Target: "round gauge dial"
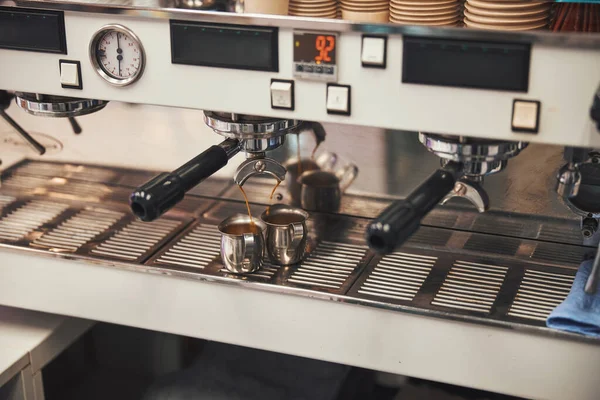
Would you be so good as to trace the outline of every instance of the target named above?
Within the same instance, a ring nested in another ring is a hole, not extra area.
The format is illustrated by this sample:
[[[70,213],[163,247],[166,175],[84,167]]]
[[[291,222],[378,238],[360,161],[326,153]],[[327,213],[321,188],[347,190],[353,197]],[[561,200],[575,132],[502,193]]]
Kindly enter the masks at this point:
[[[143,47],[137,36],[131,30],[119,25],[110,25],[104,27],[96,33],[90,45],[90,54],[92,62],[95,67],[98,74],[111,84],[122,86],[130,84],[134,82],[141,77],[145,63],[145,56]]]

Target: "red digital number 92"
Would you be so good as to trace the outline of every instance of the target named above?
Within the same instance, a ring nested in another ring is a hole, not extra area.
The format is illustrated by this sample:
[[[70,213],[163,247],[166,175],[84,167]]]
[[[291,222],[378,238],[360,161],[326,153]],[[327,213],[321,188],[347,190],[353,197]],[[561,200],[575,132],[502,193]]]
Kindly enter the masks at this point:
[[[315,45],[317,50],[320,54],[315,57],[315,61],[331,62],[331,58],[329,54],[335,47],[335,36],[326,36],[320,35],[317,36]]]

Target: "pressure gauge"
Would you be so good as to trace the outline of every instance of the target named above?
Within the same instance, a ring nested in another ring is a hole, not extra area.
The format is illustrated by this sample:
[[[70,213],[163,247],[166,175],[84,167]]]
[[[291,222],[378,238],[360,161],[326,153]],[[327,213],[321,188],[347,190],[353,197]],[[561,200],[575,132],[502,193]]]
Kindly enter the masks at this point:
[[[143,72],[145,64],[145,55],[143,47],[139,39],[132,31],[125,27],[120,25],[107,25],[100,29],[94,36],[90,44],[90,53],[91,61],[99,75],[112,85],[123,86],[131,84],[140,78]]]

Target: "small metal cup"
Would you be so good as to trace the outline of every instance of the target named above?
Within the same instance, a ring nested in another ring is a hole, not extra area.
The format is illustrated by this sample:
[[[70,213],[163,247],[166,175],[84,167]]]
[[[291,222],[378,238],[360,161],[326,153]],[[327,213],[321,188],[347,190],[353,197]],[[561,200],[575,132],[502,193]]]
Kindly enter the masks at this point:
[[[280,265],[288,265],[300,262],[304,257],[306,250],[308,230],[306,224],[309,214],[304,210],[281,204],[276,204],[266,209],[261,216],[262,221],[266,224],[266,250],[269,257],[273,263]]]
[[[317,156],[315,160],[311,159],[294,159],[289,161],[284,165],[287,171],[287,178],[284,182],[291,197],[291,202],[293,205],[300,206],[300,197],[302,185],[298,181],[300,174],[306,172],[316,170],[322,170],[329,171],[333,169],[337,163],[338,157],[336,153],[329,152],[325,151]]]
[[[254,223],[255,231],[251,232],[251,221],[249,216],[244,214],[236,214],[226,219],[219,224],[218,228],[222,235],[221,240],[221,257],[224,265],[229,272],[240,274],[256,272],[263,265],[263,261],[265,245],[264,233],[266,226],[262,221],[256,218],[251,218]]]
[[[330,212],[335,212],[339,210],[341,203],[342,194],[351,184],[355,179],[358,174],[358,168],[355,164],[350,164],[335,173],[327,171],[317,170],[309,171],[304,173],[298,178],[298,182],[301,186],[300,201],[302,208],[313,211]]]

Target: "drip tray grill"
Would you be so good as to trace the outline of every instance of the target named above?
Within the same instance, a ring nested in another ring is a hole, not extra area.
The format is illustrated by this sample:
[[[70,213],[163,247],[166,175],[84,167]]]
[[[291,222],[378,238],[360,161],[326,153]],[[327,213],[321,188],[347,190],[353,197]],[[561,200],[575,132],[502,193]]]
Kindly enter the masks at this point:
[[[149,223],[145,223],[140,221],[131,221],[102,241],[91,250],[92,255],[114,259],[141,262],[161,246],[183,223],[182,221],[163,217],[163,218]]]
[[[321,241],[305,258],[299,265],[291,268],[289,276],[285,284],[336,293],[344,293],[365,265],[368,260],[368,250],[367,246],[337,242]]]
[[[118,221],[125,216],[125,213],[99,208],[93,208],[89,207],[79,212],[62,223],[33,241],[32,245],[50,249],[54,251],[66,251],[75,252],[82,246],[112,227]]]
[[[19,175],[24,175],[48,177],[66,177],[89,182],[110,182],[117,175],[116,171],[102,167],[58,163],[39,161],[25,163],[17,169]]]
[[[559,305],[568,295],[574,280],[574,275],[569,275],[542,271],[531,269],[526,269],[515,298],[508,313],[511,316],[541,321],[545,321],[553,309]]]
[[[51,201],[43,200],[31,200],[11,211],[9,208],[4,209],[7,213],[0,218],[0,240],[4,240],[10,242],[16,242],[27,237],[45,224],[53,220],[68,209],[68,205]]]
[[[243,211],[243,204],[235,201],[187,196],[186,205],[152,223],[137,222],[130,214],[125,194],[130,190],[109,184],[144,175],[139,171],[128,175],[117,169],[86,169],[71,166],[54,168],[51,174],[43,168],[27,168],[19,174],[19,168],[12,169],[0,190],[0,245],[26,251],[34,247],[38,253],[68,253],[67,259],[91,258],[109,267],[159,271],[167,275],[197,278],[233,284],[247,284],[255,290],[274,289],[278,292],[380,307],[392,310],[406,309],[419,314],[503,325],[534,326],[537,332],[547,332],[541,328],[548,315],[569,293],[578,265],[592,248],[581,246],[480,234],[446,228],[424,227],[404,247],[385,257],[374,255],[364,244],[363,234],[367,219],[340,215],[313,213],[310,220],[311,234],[306,259],[298,265],[282,267],[267,263],[256,274],[234,275],[225,270],[220,259],[220,234],[215,226],[227,213]],[[430,222],[445,217],[448,226],[464,223],[452,216],[437,212],[429,218]],[[265,207],[254,204],[255,212]],[[100,204],[97,199],[107,194]],[[235,188],[228,190],[237,195]]]
[[[57,177],[52,178],[23,175],[14,175],[2,181],[4,188],[29,195],[43,195],[47,193],[53,193],[55,196],[68,199],[71,198],[80,198],[87,201],[100,201],[112,195],[113,191],[110,187],[99,183],[91,183],[79,181],[72,181],[67,178]]]
[[[16,199],[15,197],[9,196],[0,195],[0,212],[1,212],[3,208],[9,205],[15,201]]]
[[[159,256],[155,263],[159,264],[188,267],[200,270],[205,268],[219,256],[220,248],[220,234],[215,225],[199,224],[193,229],[180,238],[171,246]]]
[[[496,265],[482,264],[465,261],[456,261],[448,273],[440,289],[431,304],[448,307],[479,312],[489,313],[499,293],[505,278],[508,268]]]
[[[438,258],[436,257],[400,252],[396,252],[382,258],[376,265],[371,273],[360,287],[358,293],[375,297],[409,301],[412,301],[430,273]]]

